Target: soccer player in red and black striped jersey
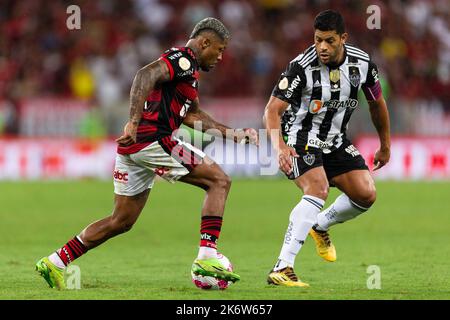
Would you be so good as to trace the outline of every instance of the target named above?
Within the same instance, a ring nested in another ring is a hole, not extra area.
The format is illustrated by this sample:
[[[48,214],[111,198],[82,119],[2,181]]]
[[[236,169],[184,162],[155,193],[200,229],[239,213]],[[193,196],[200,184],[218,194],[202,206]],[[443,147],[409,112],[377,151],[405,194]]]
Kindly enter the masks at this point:
[[[225,26],[216,18],[205,18],[196,25],[185,47],[175,47],[168,50],[157,60],[140,69],[135,76],[130,94],[130,117],[124,128],[124,134],[116,140],[118,144],[116,163],[114,171],[115,205],[112,215],[91,224],[80,233],[51,255],[40,260],[36,266],[37,270],[45,279],[51,287],[65,288],[63,273],[65,267],[83,254],[115,236],[130,230],[144,207],[156,175],[160,176],[170,182],[180,181],[203,188],[206,194],[201,213],[200,244],[198,255],[192,267],[194,273],[235,282],[240,279],[238,275],[225,269],[217,259],[217,243],[221,229],[225,203],[231,184],[230,179],[216,163],[207,157],[202,151],[172,135],[183,123],[194,128],[194,122],[201,122],[202,130],[217,129],[221,136],[241,143],[241,142],[258,144],[258,135],[253,128],[232,129],[214,120],[199,108],[198,87],[199,70],[209,71],[221,60],[230,36]]]

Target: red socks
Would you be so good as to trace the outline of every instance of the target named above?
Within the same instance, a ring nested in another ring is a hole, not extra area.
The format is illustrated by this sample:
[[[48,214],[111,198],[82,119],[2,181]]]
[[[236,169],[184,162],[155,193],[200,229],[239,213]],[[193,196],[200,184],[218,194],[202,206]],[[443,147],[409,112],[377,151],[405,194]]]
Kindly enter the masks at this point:
[[[63,247],[56,251],[56,252],[66,266],[82,255],[87,252],[88,249],[84,246],[84,244],[77,238],[79,237],[74,237],[73,239],[66,243]]]
[[[221,229],[222,223],[222,217],[216,216],[202,216],[201,228],[200,232],[201,234],[200,247],[208,247],[216,249],[217,247],[217,241],[219,237]]]

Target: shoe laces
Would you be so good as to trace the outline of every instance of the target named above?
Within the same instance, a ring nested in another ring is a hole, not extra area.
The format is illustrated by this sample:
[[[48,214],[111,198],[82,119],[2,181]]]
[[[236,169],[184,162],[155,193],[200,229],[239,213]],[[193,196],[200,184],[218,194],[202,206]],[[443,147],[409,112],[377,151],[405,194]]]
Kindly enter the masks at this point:
[[[323,231],[315,230],[318,235],[319,235],[322,240],[327,246],[331,246],[331,242],[330,237],[327,231]]]
[[[283,273],[289,278],[289,279],[295,282],[299,281],[298,280],[298,278],[295,273],[292,267],[287,267],[279,271]]]

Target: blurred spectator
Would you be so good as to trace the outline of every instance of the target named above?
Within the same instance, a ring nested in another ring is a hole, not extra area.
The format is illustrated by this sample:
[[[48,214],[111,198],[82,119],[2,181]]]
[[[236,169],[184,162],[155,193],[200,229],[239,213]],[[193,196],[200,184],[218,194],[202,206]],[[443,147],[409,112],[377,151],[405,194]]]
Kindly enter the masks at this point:
[[[155,59],[166,49],[176,45],[184,45],[195,23],[206,16],[214,16],[223,20],[233,34],[223,62],[212,75],[202,74],[204,80],[214,76],[214,81],[201,81],[200,93],[206,97],[268,97],[279,74],[291,60],[313,42],[313,18],[319,11],[329,8],[339,10],[345,18],[350,41],[370,53],[381,69],[391,88],[391,96],[402,101],[429,100],[446,112],[450,112],[450,7],[447,0],[360,1],[350,0],[336,2],[324,0],[261,0],[257,1],[219,0],[101,0],[97,1],[1,0],[0,5],[0,100],[5,107],[0,109],[0,124],[3,132],[16,132],[17,108],[23,98],[50,96],[87,99],[104,113],[107,120],[114,114],[126,114],[128,95],[135,72],[145,64]],[[381,7],[382,21],[381,30],[366,29],[367,6],[375,3]],[[66,9],[71,3],[81,7],[81,30],[67,30],[66,25]],[[401,106],[409,108],[407,102]],[[117,112],[118,107],[126,111]]]

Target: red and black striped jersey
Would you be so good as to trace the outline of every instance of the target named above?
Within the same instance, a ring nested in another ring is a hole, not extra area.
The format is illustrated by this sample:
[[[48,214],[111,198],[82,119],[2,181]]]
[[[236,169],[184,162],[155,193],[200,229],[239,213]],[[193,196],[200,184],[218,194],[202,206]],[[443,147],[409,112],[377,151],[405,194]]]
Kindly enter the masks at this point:
[[[120,154],[131,154],[139,151],[153,142],[161,139],[172,134],[174,130],[178,129],[182,123],[193,101],[197,98],[198,92],[198,87],[199,67],[195,56],[192,50],[187,47],[174,47],[162,53],[160,60],[164,61],[167,65],[170,73],[170,81],[158,85],[151,91],[146,99],[141,119],[137,132],[136,143],[127,147],[118,146],[117,152]]]

